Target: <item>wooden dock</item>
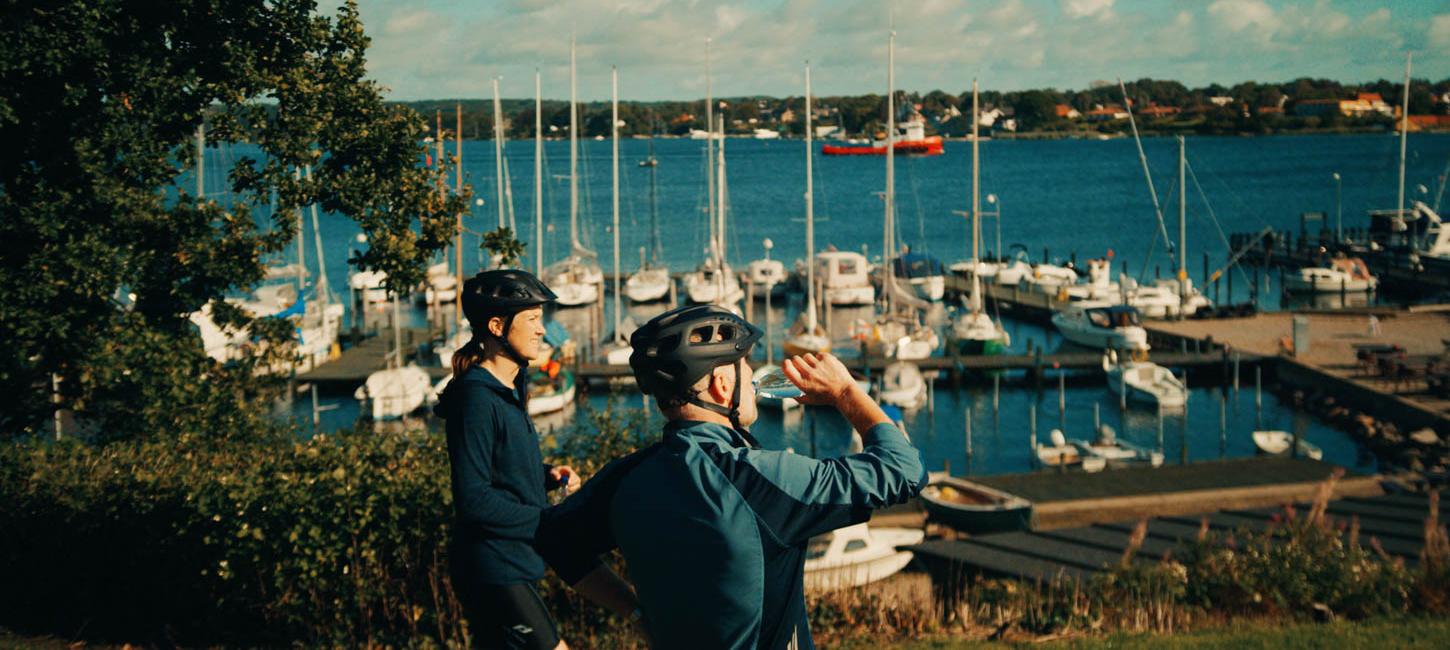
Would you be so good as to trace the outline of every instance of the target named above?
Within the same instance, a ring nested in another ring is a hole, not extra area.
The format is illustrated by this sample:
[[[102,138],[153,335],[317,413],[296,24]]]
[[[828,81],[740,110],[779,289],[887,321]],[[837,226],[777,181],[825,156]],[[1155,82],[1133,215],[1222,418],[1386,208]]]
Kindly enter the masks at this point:
[[[393,346],[393,338],[390,334],[384,333],[362,339],[354,345],[342,351],[337,358],[319,365],[315,369],[298,375],[297,382],[316,384],[322,392],[350,392],[366,381],[369,374],[387,367],[387,357]],[[431,339],[427,329],[405,328],[401,336],[404,351],[416,350],[419,344]],[[451,373],[450,369],[438,366],[424,366],[434,382]]]
[[[1351,234],[1344,239],[1336,241],[1332,233],[1325,231],[1320,235],[1301,234],[1296,237],[1294,232],[1275,232],[1270,238],[1259,238],[1257,233],[1235,233],[1230,236],[1231,248],[1247,250],[1241,263],[1260,266],[1297,269],[1318,264],[1326,252],[1340,252],[1363,259],[1371,272],[1379,277],[1381,292],[1411,295],[1423,295],[1450,290],[1450,260],[1425,257],[1419,258],[1419,267],[1412,266],[1404,254],[1381,248],[1371,249],[1369,237],[1359,229],[1346,229]]]
[[[1198,535],[1204,520],[1212,531],[1266,530],[1291,502],[1300,516],[1333,466],[1313,460],[1248,459],[1202,463],[1177,467],[1069,475],[1039,474],[976,478],[981,482],[1012,491],[1033,500],[1039,523],[1030,531],[979,536],[960,540],[933,540],[909,548],[925,563],[937,586],[957,584],[964,578],[975,576],[1037,580],[1063,576],[1082,580],[1118,564],[1136,523],[1148,518],[1147,536],[1134,561],[1152,563]],[[1375,476],[1346,476],[1337,482],[1327,513],[1337,519],[1359,518],[1362,539],[1373,535],[1390,555],[1415,563],[1423,541],[1423,521],[1429,510],[1426,496],[1384,494]],[[1450,513],[1450,504],[1441,503],[1441,513]],[[1044,525],[1044,519],[1063,525]]]

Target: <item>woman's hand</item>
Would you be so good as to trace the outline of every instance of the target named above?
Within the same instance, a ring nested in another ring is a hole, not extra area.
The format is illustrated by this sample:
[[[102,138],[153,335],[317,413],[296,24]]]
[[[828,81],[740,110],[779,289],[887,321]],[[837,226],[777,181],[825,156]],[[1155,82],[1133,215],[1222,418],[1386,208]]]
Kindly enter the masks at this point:
[[[818,355],[810,353],[786,359],[783,363],[782,367],[788,379],[805,393],[795,399],[801,403],[809,405],[833,405],[858,387],[850,373],[836,356],[829,354]]]
[[[567,496],[578,490],[582,482],[572,467],[565,465],[551,467],[548,473],[549,479],[555,483],[558,487],[556,489],[562,490],[562,495]]]

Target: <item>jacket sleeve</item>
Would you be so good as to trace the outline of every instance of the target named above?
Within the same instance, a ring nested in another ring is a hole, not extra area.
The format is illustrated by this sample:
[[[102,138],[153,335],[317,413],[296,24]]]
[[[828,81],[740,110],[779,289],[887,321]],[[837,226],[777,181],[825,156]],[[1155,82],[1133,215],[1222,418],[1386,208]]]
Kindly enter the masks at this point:
[[[613,550],[617,545],[611,524],[611,510],[614,495],[621,481],[633,467],[657,449],[656,445],[609,463],[589,480],[575,493],[558,505],[544,511],[535,541],[536,550],[566,584],[573,585],[601,564],[600,555]]]
[[[538,524],[541,508],[522,503],[508,492],[494,488],[495,462],[508,460],[495,458],[496,436],[504,435],[503,422],[490,399],[467,399],[453,416],[460,419],[459,425],[449,431],[449,444],[453,493],[460,526],[465,533],[484,537],[532,541]]]
[[[718,458],[719,465],[769,530],[782,542],[793,545],[809,540],[812,536],[869,519],[871,509],[902,503],[919,492],[927,483],[927,473],[918,452],[894,425],[880,422],[863,435],[864,449],[859,453],[834,459],[818,460],[788,452],[739,449]]]

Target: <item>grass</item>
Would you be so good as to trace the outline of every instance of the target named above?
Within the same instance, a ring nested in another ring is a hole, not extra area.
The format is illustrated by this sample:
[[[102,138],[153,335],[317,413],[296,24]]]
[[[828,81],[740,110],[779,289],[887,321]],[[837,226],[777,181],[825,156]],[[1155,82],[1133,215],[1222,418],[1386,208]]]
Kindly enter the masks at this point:
[[[932,639],[904,643],[890,647],[906,650],[951,650],[981,648],[1042,647],[1085,649],[1182,648],[1208,649],[1301,648],[1415,648],[1436,649],[1450,647],[1450,621],[1425,618],[1384,618],[1355,622],[1281,624],[1244,621],[1239,624],[1170,635],[1140,634],[1115,634],[1102,636],[1044,637],[1011,641]],[[859,650],[882,647],[880,640],[845,643],[842,648]]]

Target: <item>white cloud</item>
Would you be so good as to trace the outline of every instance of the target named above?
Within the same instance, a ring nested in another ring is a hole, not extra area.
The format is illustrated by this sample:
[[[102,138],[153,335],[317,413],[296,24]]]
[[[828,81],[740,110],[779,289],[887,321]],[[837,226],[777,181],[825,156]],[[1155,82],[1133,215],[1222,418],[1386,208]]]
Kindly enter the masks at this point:
[[[1237,32],[1252,28],[1263,33],[1271,33],[1277,29],[1280,22],[1272,7],[1262,0],[1215,0],[1207,9],[1209,15],[1231,30]]]
[[[1450,49],[1450,14],[1441,14],[1432,17],[1429,23],[1427,36],[1430,47],[1443,52]]]
[[[374,40],[368,55],[370,74],[401,98],[488,96],[490,77],[502,75],[505,97],[531,95],[534,67],[542,68],[546,97],[566,97],[569,33],[578,34],[580,97],[593,100],[608,97],[608,66],[619,65],[621,96],[630,99],[700,98],[704,91],[704,40],[713,35],[714,89],[718,96],[800,93],[803,60],[811,59],[816,90],[823,94],[879,92],[885,89],[888,6],[894,6],[897,36],[896,83],[901,89],[963,91],[976,76],[991,90],[1039,87],[1081,88],[1094,79],[1153,77],[1179,79],[1191,85],[1320,76],[1356,81],[1393,75],[1407,37],[1415,44],[1417,69],[1450,69],[1450,13],[1424,19],[1394,7],[1361,7],[1356,0],[1308,0],[1292,3],[1275,0],[1225,0],[1177,5],[1148,0],[893,0],[890,5],[879,0],[497,0],[491,3],[426,0],[361,0],[363,19]]]
[[[1062,0],[1061,7],[1064,14],[1070,18],[1082,18],[1096,15],[1101,18],[1110,17],[1115,0]]]

